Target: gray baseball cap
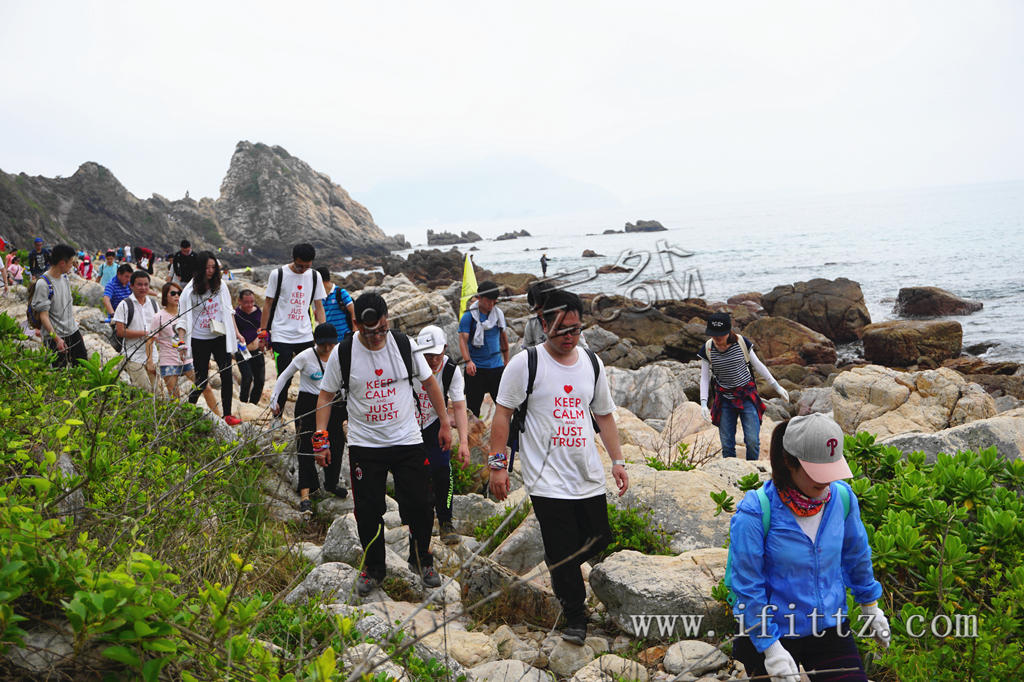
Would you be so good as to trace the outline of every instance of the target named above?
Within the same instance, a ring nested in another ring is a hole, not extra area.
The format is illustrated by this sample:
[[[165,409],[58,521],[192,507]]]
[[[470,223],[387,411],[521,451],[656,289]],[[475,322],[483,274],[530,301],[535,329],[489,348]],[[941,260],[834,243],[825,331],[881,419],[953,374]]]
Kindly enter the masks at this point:
[[[843,453],[844,434],[838,424],[829,416],[823,413],[813,413],[809,415],[794,417],[789,421],[783,439],[784,450],[799,460],[805,472],[813,481],[822,484],[853,477]]]

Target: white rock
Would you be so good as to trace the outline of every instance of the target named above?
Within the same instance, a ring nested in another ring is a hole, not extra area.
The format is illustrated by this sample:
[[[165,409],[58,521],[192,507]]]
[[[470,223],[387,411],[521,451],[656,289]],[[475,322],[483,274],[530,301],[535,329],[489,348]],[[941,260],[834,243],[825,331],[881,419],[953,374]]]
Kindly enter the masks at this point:
[[[540,670],[518,660],[500,660],[474,666],[471,670],[474,682],[553,682],[554,678],[547,672]]]
[[[585,644],[581,646],[560,639],[548,656],[549,660],[548,669],[560,677],[570,677],[594,659],[595,655],[593,650]]]
[[[728,657],[714,646],[699,640],[686,640],[673,643],[666,653],[663,663],[666,670],[672,673],[678,674],[684,671],[696,676],[712,672],[726,665],[729,661]]]
[[[622,681],[639,682],[648,682],[648,674],[645,668],[637,662],[620,657],[613,654],[605,654],[592,661],[578,671],[571,680],[575,682],[618,682]]]

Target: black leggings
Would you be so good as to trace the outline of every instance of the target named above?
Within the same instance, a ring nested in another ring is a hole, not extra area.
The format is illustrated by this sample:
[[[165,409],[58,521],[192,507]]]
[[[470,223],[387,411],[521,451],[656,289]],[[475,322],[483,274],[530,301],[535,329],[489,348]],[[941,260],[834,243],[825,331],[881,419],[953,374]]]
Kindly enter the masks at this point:
[[[299,392],[295,404],[298,468],[298,490],[309,489],[312,493],[320,488],[313,452],[312,436],[316,429],[316,411],[319,394]],[[325,468],[324,475],[325,486],[330,492],[338,487],[340,470],[346,439],[342,424],[347,417],[346,402],[336,402],[331,408],[328,426],[328,436],[330,444],[331,460]],[[347,486],[341,484],[342,490]]]
[[[211,354],[218,367],[221,381],[221,396],[223,416],[232,415],[232,392],[233,380],[231,368],[232,362],[232,356],[226,351],[224,337],[218,337],[207,340],[192,338],[191,345],[196,381],[196,385],[190,393],[188,399],[189,403],[196,404],[207,384],[208,380],[209,366]]]
[[[265,382],[265,360],[262,352],[257,351],[251,355],[250,360],[245,360],[239,352],[234,356],[238,366],[241,376],[239,396],[240,402],[245,403],[258,404],[261,398]]]
[[[802,664],[806,670],[828,670],[853,668],[857,671],[815,674],[808,677],[814,682],[837,681],[850,682],[866,682],[867,678],[863,670],[861,658],[855,641],[850,632],[850,625],[848,621],[843,625],[846,636],[840,637],[835,627],[825,629],[820,637],[809,636],[797,638],[788,638],[784,637],[779,640],[783,646],[793,657],[797,664]],[[765,675],[764,654],[756,651],[749,637],[740,637],[735,640],[733,652],[735,658],[743,663],[747,676]]]
[[[496,400],[504,367],[493,368],[477,368],[475,375],[465,374],[465,392],[468,410],[478,418],[484,396],[489,393],[496,403]]]

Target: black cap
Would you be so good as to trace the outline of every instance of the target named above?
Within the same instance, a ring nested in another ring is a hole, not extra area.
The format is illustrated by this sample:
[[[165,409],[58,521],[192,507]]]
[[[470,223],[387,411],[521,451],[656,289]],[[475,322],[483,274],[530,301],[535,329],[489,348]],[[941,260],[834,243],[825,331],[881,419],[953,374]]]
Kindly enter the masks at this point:
[[[728,334],[731,330],[731,319],[729,314],[724,312],[713,313],[707,320],[706,335],[711,336],[720,336]]]
[[[499,299],[499,287],[494,281],[486,280],[479,283],[477,295],[480,297],[489,298],[495,300]]]
[[[338,338],[337,331],[334,325],[329,323],[322,323],[317,325],[313,334],[315,343],[317,344],[338,343]]]
[[[387,304],[383,297],[378,294],[369,292],[361,294],[354,303],[355,320],[360,323],[367,326],[373,327],[377,325],[381,317],[386,316],[388,312]]]

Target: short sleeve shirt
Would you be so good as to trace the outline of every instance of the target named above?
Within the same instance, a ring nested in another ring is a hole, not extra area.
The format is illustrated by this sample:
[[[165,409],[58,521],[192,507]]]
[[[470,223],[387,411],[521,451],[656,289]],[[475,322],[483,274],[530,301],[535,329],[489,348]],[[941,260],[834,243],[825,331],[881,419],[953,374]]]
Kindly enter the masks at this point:
[[[417,417],[421,430],[432,424],[438,417],[427,392],[419,379],[414,379],[414,386],[420,406],[420,411]],[[461,372],[457,369],[453,373],[448,392],[448,399],[452,402],[466,401],[464,390],[465,382]],[[441,368],[433,374],[443,391],[442,373],[446,365],[442,364]],[[446,364],[453,361],[446,359]]]
[[[157,313],[153,311],[155,307],[152,300],[147,296],[144,303],[139,303],[135,296],[129,296],[116,307],[112,320],[126,325],[126,330],[143,331],[148,331]],[[145,336],[134,338],[123,338],[122,354],[129,360],[141,363],[146,361],[145,347],[147,338]],[[134,306],[131,324],[127,323],[128,309],[130,305]]]
[[[322,281],[317,274],[314,280],[314,272],[311,268],[300,274],[294,273],[288,265],[270,272],[265,294],[270,298],[277,294],[277,303],[273,320],[271,324],[271,337],[273,341],[292,344],[313,342],[312,327],[309,311],[310,306],[317,300],[323,301],[326,297]],[[279,269],[281,273],[280,289],[278,289],[278,273]],[[312,290],[316,281],[316,291]]]

